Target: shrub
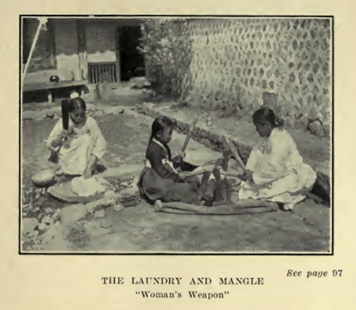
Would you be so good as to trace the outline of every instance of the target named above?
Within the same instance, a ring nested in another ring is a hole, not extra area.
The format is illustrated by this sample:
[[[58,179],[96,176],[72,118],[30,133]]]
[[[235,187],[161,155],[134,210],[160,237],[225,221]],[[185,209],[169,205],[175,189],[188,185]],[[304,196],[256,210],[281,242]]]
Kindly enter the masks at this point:
[[[184,19],[146,19],[142,27],[142,36],[138,49],[144,55],[147,71],[147,77],[156,93],[171,96],[175,98],[180,97],[182,90],[182,79],[188,75],[191,55],[190,54],[192,41],[187,33],[186,22]]]

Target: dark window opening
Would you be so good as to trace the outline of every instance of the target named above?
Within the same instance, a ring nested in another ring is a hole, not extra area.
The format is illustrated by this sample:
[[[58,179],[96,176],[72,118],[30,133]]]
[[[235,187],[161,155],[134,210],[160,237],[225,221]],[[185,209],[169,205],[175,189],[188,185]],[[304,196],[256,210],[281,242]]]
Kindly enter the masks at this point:
[[[118,47],[120,63],[120,76],[121,81],[127,81],[134,77],[145,76],[145,68],[144,59],[143,55],[139,52],[137,48],[140,43],[139,39],[140,39],[142,35],[140,26],[123,26],[118,28]]]

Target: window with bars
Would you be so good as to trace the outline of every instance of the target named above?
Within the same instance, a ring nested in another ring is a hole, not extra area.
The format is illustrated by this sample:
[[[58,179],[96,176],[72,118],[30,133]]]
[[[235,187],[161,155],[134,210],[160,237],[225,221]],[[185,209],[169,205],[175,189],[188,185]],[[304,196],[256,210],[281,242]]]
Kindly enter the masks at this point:
[[[118,82],[117,81],[117,70],[116,63],[114,62],[103,62],[98,63],[88,63],[88,79],[90,84],[112,83]]]

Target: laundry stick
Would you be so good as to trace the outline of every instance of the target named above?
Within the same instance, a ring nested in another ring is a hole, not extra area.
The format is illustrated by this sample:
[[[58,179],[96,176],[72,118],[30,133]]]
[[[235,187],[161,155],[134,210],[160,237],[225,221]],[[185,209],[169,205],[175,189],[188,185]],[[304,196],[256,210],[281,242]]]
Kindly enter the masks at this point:
[[[231,141],[227,136],[228,135],[224,135],[223,138],[224,142],[228,145],[232,154],[244,170],[246,171],[247,169],[244,163],[238,153],[235,147]]]
[[[186,138],[182,148],[181,150],[181,154],[184,154],[185,151],[189,142],[193,132],[194,132],[197,122],[198,118],[196,117],[195,117],[191,126],[190,125],[189,131]]]

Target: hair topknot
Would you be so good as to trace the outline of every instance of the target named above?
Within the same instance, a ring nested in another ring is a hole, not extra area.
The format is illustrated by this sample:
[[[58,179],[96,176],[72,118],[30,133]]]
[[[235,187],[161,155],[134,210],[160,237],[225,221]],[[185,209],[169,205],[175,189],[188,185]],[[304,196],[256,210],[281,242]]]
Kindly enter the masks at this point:
[[[86,104],[83,98],[79,97],[74,97],[76,98],[71,98],[68,103],[68,106],[69,112],[72,112],[77,109],[81,109],[86,110]]]
[[[276,116],[273,110],[265,106],[262,107],[256,111],[254,113],[252,117],[254,123],[266,122],[266,121],[270,123],[274,128],[277,127],[282,127],[284,124],[284,120]]]
[[[150,141],[157,135],[157,133],[165,129],[165,128],[174,126],[175,124],[171,119],[166,116],[162,115],[158,117],[157,117],[152,124],[152,129]]]

